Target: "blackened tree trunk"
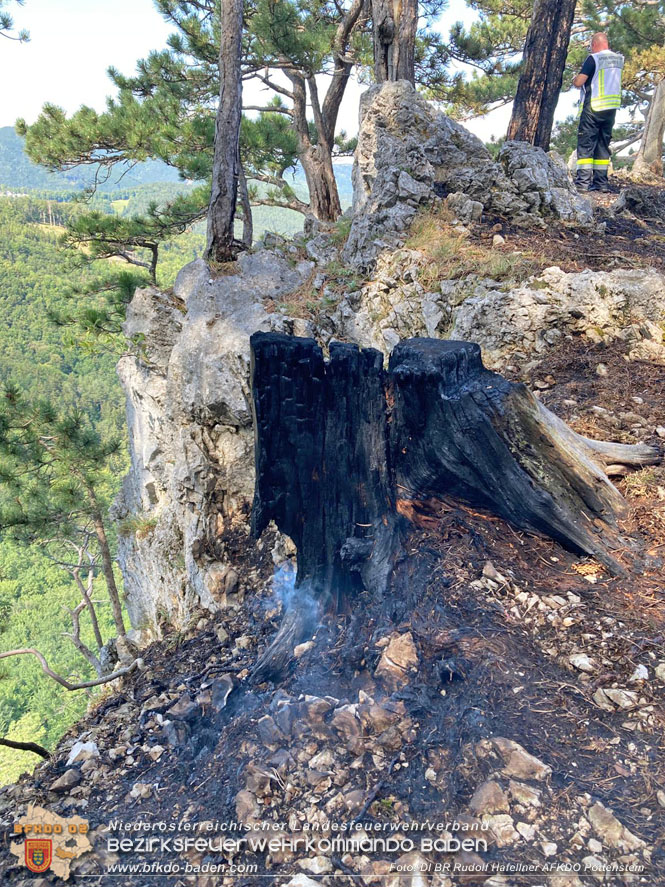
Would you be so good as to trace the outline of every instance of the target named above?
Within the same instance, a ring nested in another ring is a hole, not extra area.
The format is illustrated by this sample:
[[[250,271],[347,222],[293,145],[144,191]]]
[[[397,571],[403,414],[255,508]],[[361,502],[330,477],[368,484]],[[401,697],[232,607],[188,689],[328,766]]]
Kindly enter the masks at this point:
[[[216,118],[211,197],[208,219],[207,259],[219,262],[226,262],[233,259],[237,251],[234,230],[239,174],[239,140],[242,109],[241,48],[243,17],[243,0],[221,0],[221,37],[219,61],[220,83],[220,98]]]
[[[644,131],[638,152],[632,170],[632,174],[636,179],[645,174],[659,176],[663,176],[663,139],[665,131],[665,80],[661,80],[656,85],[648,110]]]
[[[418,17],[418,0],[372,0],[374,63],[374,72],[377,83],[405,79],[415,85],[415,47]]]
[[[297,594],[273,643],[259,660],[252,677],[257,681],[280,673],[288,663],[295,645],[318,625],[323,611],[360,592],[363,587],[385,588],[398,547],[395,540],[396,515],[389,476],[387,405],[384,388],[383,358],[380,352],[340,343],[330,345],[330,361],[326,364],[315,340],[258,332],[252,336],[252,372],[255,412],[257,477],[252,518],[252,532],[258,536],[272,519],[294,542],[298,551]]]
[[[576,0],[536,0],[529,30],[525,41],[523,67],[519,81],[507,135],[508,139],[528,142],[549,151],[550,141],[555,111],[561,89],[576,4]]]
[[[618,522],[626,503],[607,477],[602,467],[614,463],[645,465],[660,459],[654,448],[592,441],[576,434],[545,408],[523,385],[516,385],[482,367],[479,345],[418,338],[400,343],[392,353],[388,374],[383,370],[380,352],[337,343],[332,344],[327,365],[315,340],[258,332],[251,339],[256,441],[256,487],[252,521],[253,533],[259,535],[271,520],[296,543],[298,557],[296,596],[275,639],[256,665],[252,677],[256,682],[281,674],[289,662],[295,645],[317,626],[325,609],[364,590],[380,594],[389,588],[393,569],[402,553],[397,514],[409,515],[410,503],[448,496],[499,515],[519,527],[545,534],[580,553],[592,554],[618,575],[623,570],[610,551],[626,542],[619,537]]]
[[[389,570],[387,558],[392,552],[392,516],[394,509],[388,471],[388,429],[382,353],[343,343],[331,343],[329,363],[314,340],[269,333],[257,333],[252,336],[252,371],[255,409],[257,478],[252,519],[253,532],[258,536],[272,519],[292,539],[298,550],[298,586],[308,585],[316,596],[331,600],[365,584],[385,583]]]
[[[654,448],[593,441],[579,436],[545,408],[524,385],[517,385],[483,367],[478,344],[427,339],[404,340],[394,350],[386,374],[380,352],[333,342],[327,365],[315,340],[261,332],[251,338],[256,441],[256,487],[252,521],[254,535],[260,534],[271,520],[296,543],[298,562],[295,601],[274,641],[254,669],[253,679],[263,680],[282,671],[303,634],[316,627],[324,610],[342,598],[357,597],[363,590],[381,594],[389,588],[393,569],[402,552],[397,514],[408,515],[415,503],[446,497],[486,510],[524,529],[548,535],[574,551],[596,557],[617,575],[624,572],[611,550],[626,546],[617,524],[627,505],[602,468],[615,463],[644,465],[661,459]]]

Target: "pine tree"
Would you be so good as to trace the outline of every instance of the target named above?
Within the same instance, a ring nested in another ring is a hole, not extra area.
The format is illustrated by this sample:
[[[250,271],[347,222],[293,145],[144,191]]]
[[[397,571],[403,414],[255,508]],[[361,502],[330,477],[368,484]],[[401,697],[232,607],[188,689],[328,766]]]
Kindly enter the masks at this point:
[[[20,42],[26,42],[30,40],[29,31],[22,29],[15,33],[13,17],[6,9],[8,0],[0,0],[0,36]],[[19,6],[23,6],[26,0],[13,0]]]
[[[271,96],[262,105],[245,105],[245,112],[259,115],[254,119],[243,118],[240,137],[239,202],[236,218],[244,222],[243,242],[251,242],[250,203],[284,206],[326,220],[335,219],[341,210],[332,164],[334,154],[352,149],[335,135],[340,105],[353,69],[370,70],[372,54],[370,24],[364,0],[319,0],[311,4],[301,0],[260,0],[246,6],[242,70],[243,81],[253,77],[264,84]],[[54,105],[46,105],[38,121],[29,127],[19,120],[18,131],[26,136],[26,148],[31,159],[55,171],[88,164],[97,170],[98,182],[147,158],[156,158],[178,169],[184,179],[210,182],[219,81],[218,68],[220,26],[217,0],[154,0],[160,12],[176,29],[165,48],[138,62],[136,74],[127,78],[113,68],[108,71],[118,92],[102,115],[84,107],[69,118]],[[424,28],[418,32],[414,53],[415,80],[434,93],[459,77],[449,78],[444,71],[449,58],[440,37]],[[303,166],[309,190],[309,200],[298,199],[284,174],[298,162]],[[437,16],[446,0],[426,0],[419,8],[426,23]],[[199,192],[198,218],[204,218],[208,209],[204,191]],[[328,74],[328,87],[323,95],[316,77]]]
[[[233,259],[237,252],[234,230],[240,171],[239,145],[242,111],[242,73],[241,69],[243,14],[243,0],[221,0],[221,36],[219,58],[220,91],[216,119],[210,207],[208,214],[208,238],[206,254],[208,259],[218,262],[227,262]]]
[[[462,118],[484,113],[511,102],[516,94],[518,79],[523,66],[522,53],[533,10],[532,0],[467,0],[467,4],[480,14],[478,20],[467,29],[458,23],[451,29],[449,47],[451,58],[474,67],[477,73],[470,79],[457,79],[445,92],[444,96],[453,115]],[[584,0],[577,3],[564,76],[564,84],[578,72],[588,52],[588,42],[593,33],[603,31],[608,32],[610,47],[626,56],[623,106],[634,116],[639,113],[647,117],[663,67],[659,57],[665,44],[665,0],[634,0],[628,3],[617,0]],[[644,131],[643,125],[623,142],[622,148],[641,137]]]
[[[549,146],[556,108],[562,84],[576,4],[576,0],[536,0],[529,29],[526,36],[523,54],[522,67],[507,135],[508,139],[528,142],[549,151]]]
[[[93,561],[98,561],[111,605],[115,626],[119,636],[126,635],[120,593],[115,580],[112,553],[106,524],[105,475],[121,447],[117,439],[102,440],[82,412],[62,413],[50,402],[33,403],[24,398],[16,386],[9,384],[5,388],[0,407],[0,530],[23,540],[48,542],[63,550],[62,564],[70,563],[64,552],[71,546],[84,553],[78,566],[79,573],[84,571],[86,554],[94,549]]]
[[[73,286],[66,294],[72,307],[56,309],[47,307],[46,312],[48,320],[58,327],[70,327],[74,332],[74,343],[77,349],[97,354],[101,351],[107,351],[118,357],[127,351],[128,340],[123,331],[126,309],[138,288],[149,284],[150,280],[144,274],[126,271],[118,272],[110,268],[106,275],[96,278],[85,285]],[[143,338],[138,335],[129,342],[129,347],[143,353]]]
[[[265,113],[280,113],[287,117],[297,138],[298,158],[304,170],[309,192],[309,212],[322,221],[333,221],[341,214],[341,208],[333,167],[333,157],[337,119],[342,100],[354,66],[359,60],[359,53],[362,47],[361,35],[367,21],[362,18],[365,5],[364,0],[350,0],[349,5],[323,0],[307,3],[296,0],[258,0],[248,19],[248,46],[245,65],[245,76],[254,76],[286,101],[279,105],[266,106],[255,109]],[[325,95],[321,95],[316,76],[328,72],[330,79]],[[289,86],[282,86],[274,76],[279,71],[287,78]],[[312,109],[313,126],[308,119],[308,106]]]

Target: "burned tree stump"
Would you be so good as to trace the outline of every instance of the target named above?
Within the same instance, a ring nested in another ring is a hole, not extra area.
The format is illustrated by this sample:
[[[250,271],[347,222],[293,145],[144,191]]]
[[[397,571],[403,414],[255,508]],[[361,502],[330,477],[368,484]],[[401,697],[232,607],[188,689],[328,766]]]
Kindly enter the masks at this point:
[[[275,334],[257,333],[251,338],[256,446],[256,484],[251,530],[258,536],[273,519],[279,530],[290,536],[297,548],[296,599],[274,642],[255,670],[255,678],[278,672],[302,636],[319,622],[322,610],[362,587],[376,587],[387,582],[395,549],[395,511],[389,474],[388,431],[382,354],[377,351],[339,343],[332,344],[327,364],[316,341]]]
[[[608,551],[618,546],[617,519],[625,513],[626,503],[598,464],[606,458],[640,465],[659,460],[658,452],[647,446],[630,447],[591,441],[576,434],[540,403],[523,384],[515,384],[482,366],[480,346],[472,343],[413,338],[398,345],[391,356],[389,376],[394,399],[391,427],[391,447],[396,481],[402,499],[448,496],[488,510],[521,528],[543,533],[575,551],[593,556],[617,573],[621,568]]]
[[[609,463],[644,465],[660,460],[653,448],[592,441],[577,434],[543,406],[524,385],[512,383],[483,366],[478,344],[430,339],[410,339],[395,347],[386,373],[380,352],[334,342],[327,363],[316,341],[260,332],[252,337],[252,377],[255,416],[256,486],[251,530],[258,536],[271,520],[296,543],[298,555],[297,588],[301,593],[275,640],[255,669],[255,677],[261,679],[281,671],[304,632],[318,623],[323,609],[364,588],[376,592],[386,588],[400,548],[397,513],[403,501],[450,497],[504,518],[519,528],[545,534],[578,553],[592,555],[617,574],[623,570],[610,552],[621,544],[618,523],[627,506],[602,469]]]

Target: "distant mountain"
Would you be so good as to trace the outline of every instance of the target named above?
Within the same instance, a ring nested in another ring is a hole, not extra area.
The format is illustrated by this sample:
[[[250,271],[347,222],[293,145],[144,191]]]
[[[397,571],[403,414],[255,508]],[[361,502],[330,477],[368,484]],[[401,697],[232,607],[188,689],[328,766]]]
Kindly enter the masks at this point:
[[[16,190],[27,189],[80,191],[93,183],[93,169],[83,167],[60,173],[50,173],[30,160],[24,150],[24,139],[16,134],[12,127],[0,127],[0,184]],[[109,180],[98,189],[101,191],[112,191],[119,187],[128,188],[160,182],[178,182],[179,178],[177,171],[158,161],[149,161],[138,164],[127,171],[120,181],[122,170],[116,170]]]
[[[24,139],[16,134],[12,127],[0,127],[0,190],[7,189],[13,192],[21,192],[30,190],[51,191],[81,191],[92,183],[94,174],[92,168],[84,167],[61,173],[50,173],[30,160],[24,151]],[[135,188],[146,185],[178,183],[185,187],[174,169],[159,161],[148,161],[138,164],[122,174],[122,169],[116,169],[110,179],[96,190],[101,193],[128,192]],[[350,158],[340,158],[334,165],[342,208],[351,205],[353,194],[351,177],[352,163]],[[287,173],[286,177],[304,200],[307,196],[307,188],[302,168],[298,165],[293,173]]]

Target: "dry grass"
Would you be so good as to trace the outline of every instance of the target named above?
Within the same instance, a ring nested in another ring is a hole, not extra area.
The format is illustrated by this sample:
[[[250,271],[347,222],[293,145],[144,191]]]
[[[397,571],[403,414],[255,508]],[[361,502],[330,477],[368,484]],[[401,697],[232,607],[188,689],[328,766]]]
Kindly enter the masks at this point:
[[[215,279],[226,276],[234,276],[240,274],[240,265],[235,261],[231,261],[222,263],[210,260],[208,264],[212,278]]]
[[[431,261],[421,272],[421,283],[427,287],[440,280],[458,279],[474,274],[482,278],[489,278],[496,281],[521,280],[542,270],[543,264],[533,256],[515,252],[509,247],[493,247],[456,232],[452,225],[452,215],[445,206],[418,216],[412,225],[410,235],[405,246],[423,252]]]
[[[128,536],[133,535],[138,539],[144,539],[150,536],[156,527],[158,522],[157,516],[152,516],[139,514],[127,517],[118,524],[118,531],[121,535]]]
[[[330,312],[346,294],[360,288],[365,281],[354,270],[347,267],[337,260],[333,260],[325,268],[325,282],[319,287],[315,287],[315,280],[318,274],[318,269],[313,270],[309,276],[298,288],[283,296],[279,302],[270,302],[266,310],[277,310],[286,315],[315,321]]]

